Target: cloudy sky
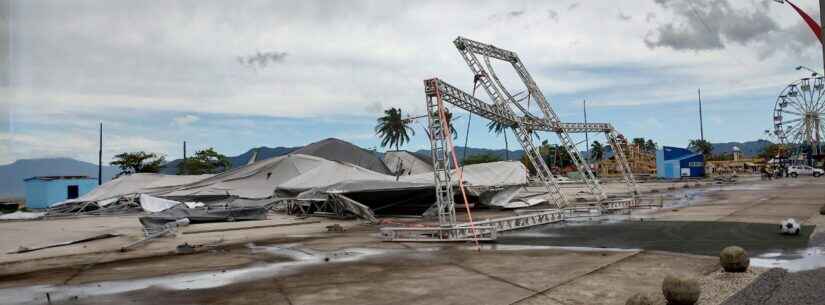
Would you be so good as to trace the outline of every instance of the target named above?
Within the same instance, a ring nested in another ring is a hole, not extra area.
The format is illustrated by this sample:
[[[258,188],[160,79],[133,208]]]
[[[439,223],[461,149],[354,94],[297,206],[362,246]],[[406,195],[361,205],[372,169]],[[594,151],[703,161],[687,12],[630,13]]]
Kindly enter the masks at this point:
[[[27,158],[65,156],[93,162],[97,157],[97,124],[104,122],[105,160],[119,152],[141,150],[164,153],[171,159],[180,157],[181,142],[187,140],[191,150],[210,147],[231,156],[258,146],[296,146],[334,136],[371,149],[380,142],[373,134],[375,119],[384,108],[395,106],[412,115],[424,113],[423,79],[437,76],[469,92],[473,78],[451,41],[460,35],[516,51],[564,121],[582,121],[582,100],[587,99],[589,121],[611,122],[629,137],[649,137],[665,145],[685,146],[690,138],[698,138],[697,88],[701,88],[705,109],[705,136],[713,142],[756,140],[771,123],[771,112],[778,92],[789,82],[806,75],[793,69],[800,64],[821,70],[821,48],[791,7],[767,0],[499,1],[131,1],[8,1],[2,2],[0,66],[0,165]],[[469,146],[503,148],[503,139],[488,134],[483,119],[472,118]],[[414,125],[417,131],[407,149],[428,147],[421,122]],[[818,20],[817,0],[795,1]],[[512,84],[516,76],[503,65],[498,73]],[[457,109],[462,135],[469,116]]]

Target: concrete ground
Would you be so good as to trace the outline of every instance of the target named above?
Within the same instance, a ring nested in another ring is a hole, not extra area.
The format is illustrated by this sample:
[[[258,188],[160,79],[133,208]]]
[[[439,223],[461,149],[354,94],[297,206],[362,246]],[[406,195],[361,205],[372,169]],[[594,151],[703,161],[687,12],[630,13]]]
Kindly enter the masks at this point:
[[[136,217],[103,217],[0,223],[0,230],[13,233],[0,236],[0,248],[4,253],[20,246],[34,246],[108,232],[121,233],[122,237],[22,254],[3,254],[0,258],[0,297],[8,304],[44,304],[48,298],[55,304],[262,304],[623,304],[628,297],[637,292],[660,294],[661,281],[668,274],[683,274],[699,278],[711,276],[719,270],[716,257],[641,250],[579,249],[492,244],[483,244],[479,253],[472,244],[425,244],[380,242],[374,226],[363,225],[358,222],[314,218],[302,219],[272,215],[269,221],[189,225],[177,238],[163,238],[132,251],[121,253],[116,250],[142,235]],[[825,179],[800,178],[771,181],[750,181],[733,185],[695,187],[695,183],[657,184],[659,191],[650,193],[655,184],[644,184],[645,193],[668,197],[666,208],[635,211],[629,218],[646,218],[658,220],[774,223],[791,216],[813,225],[825,223],[817,213],[825,198]],[[170,255],[179,243],[196,244],[197,254]],[[259,225],[264,224],[281,226],[244,230],[192,233]],[[339,223],[348,230],[343,233],[326,232],[325,225]],[[482,211],[479,216],[504,215],[495,211]],[[822,227],[817,225],[810,239],[815,239]],[[608,189],[621,187],[608,184]]]

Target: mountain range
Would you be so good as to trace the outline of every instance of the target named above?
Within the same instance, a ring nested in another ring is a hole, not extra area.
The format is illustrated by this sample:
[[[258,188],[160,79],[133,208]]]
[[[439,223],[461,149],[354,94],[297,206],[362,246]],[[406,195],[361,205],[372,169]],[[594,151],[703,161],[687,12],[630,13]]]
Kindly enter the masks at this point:
[[[97,177],[97,165],[68,158],[45,158],[43,159],[22,159],[10,164],[0,166],[0,197],[24,197],[25,187],[23,179],[35,176],[80,175]],[[249,160],[255,151],[257,151],[257,160],[261,160],[288,154],[304,147],[276,147],[272,148],[263,146],[261,147],[253,148],[242,154],[228,157],[233,168],[245,165]],[[734,146],[738,147],[746,157],[758,155],[771,142],[763,140],[758,141],[718,143],[713,144],[713,154],[731,153]],[[506,149],[490,149],[468,147],[466,156],[490,154],[505,160]],[[161,173],[175,174],[177,170],[177,165],[182,160],[176,159],[167,163]],[[103,166],[103,172],[104,182],[109,180],[119,172],[116,167]],[[510,160],[519,160],[524,154],[524,150],[510,150]],[[465,148],[460,146],[455,148],[458,158],[463,158]],[[423,149],[414,152],[426,156],[430,156],[430,151]],[[375,152],[379,158],[383,158],[383,153]]]

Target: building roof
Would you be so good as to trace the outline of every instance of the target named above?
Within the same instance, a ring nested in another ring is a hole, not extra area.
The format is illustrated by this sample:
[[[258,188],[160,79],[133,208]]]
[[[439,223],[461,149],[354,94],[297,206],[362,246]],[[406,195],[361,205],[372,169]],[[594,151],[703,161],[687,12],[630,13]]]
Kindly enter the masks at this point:
[[[24,181],[28,181],[37,180],[43,181],[64,180],[86,180],[97,179],[87,176],[36,176],[24,179]]]

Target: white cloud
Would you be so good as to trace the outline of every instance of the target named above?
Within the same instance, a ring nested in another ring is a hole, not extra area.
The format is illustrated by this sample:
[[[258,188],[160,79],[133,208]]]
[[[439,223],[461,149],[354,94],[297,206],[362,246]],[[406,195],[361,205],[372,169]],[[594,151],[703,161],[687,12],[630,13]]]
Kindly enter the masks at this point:
[[[201,119],[197,116],[191,114],[187,114],[185,115],[173,118],[173,124],[180,127],[189,125],[194,123],[200,120]]]
[[[769,53],[764,46],[727,45],[726,49],[697,52],[681,52],[666,48],[649,49],[644,43],[645,35],[661,23],[675,18],[675,13],[648,0],[622,1],[622,12],[639,17],[620,21],[613,2],[557,3],[538,1],[468,3],[432,1],[403,2],[249,1],[238,3],[203,1],[196,8],[181,2],[12,2],[13,16],[11,75],[7,102],[18,125],[51,124],[38,130],[16,130],[14,143],[28,147],[0,143],[0,152],[6,160],[33,155],[79,155],[73,152],[87,148],[72,141],[91,136],[82,131],[102,120],[108,126],[126,131],[146,113],[172,113],[155,127],[143,124],[139,133],[121,133],[122,139],[136,139],[134,146],[123,143],[122,149],[177,151],[174,143],[197,135],[161,136],[170,119],[175,126],[196,125],[200,133],[209,134],[206,124],[213,115],[329,119],[338,117],[373,116],[386,107],[401,107],[408,114],[424,113],[423,78],[438,77],[469,91],[472,77],[451,42],[458,34],[516,51],[550,100],[559,95],[586,97],[595,106],[653,105],[694,101],[696,88],[701,88],[708,101],[721,103],[741,95],[773,96],[790,80],[800,76],[791,68],[800,65],[819,66],[820,50],[814,45],[797,44],[808,36],[794,12],[783,6],[761,10],[778,25],[798,49],[779,48]],[[279,130],[298,136],[303,126],[290,125]],[[266,69],[238,65],[238,56],[259,66],[266,62]],[[516,76],[501,68],[505,83],[515,83]],[[759,3],[736,2],[733,11]],[[251,133],[256,124],[251,122],[244,132]],[[617,116],[604,121],[622,121]],[[226,129],[217,123],[213,129]]]

